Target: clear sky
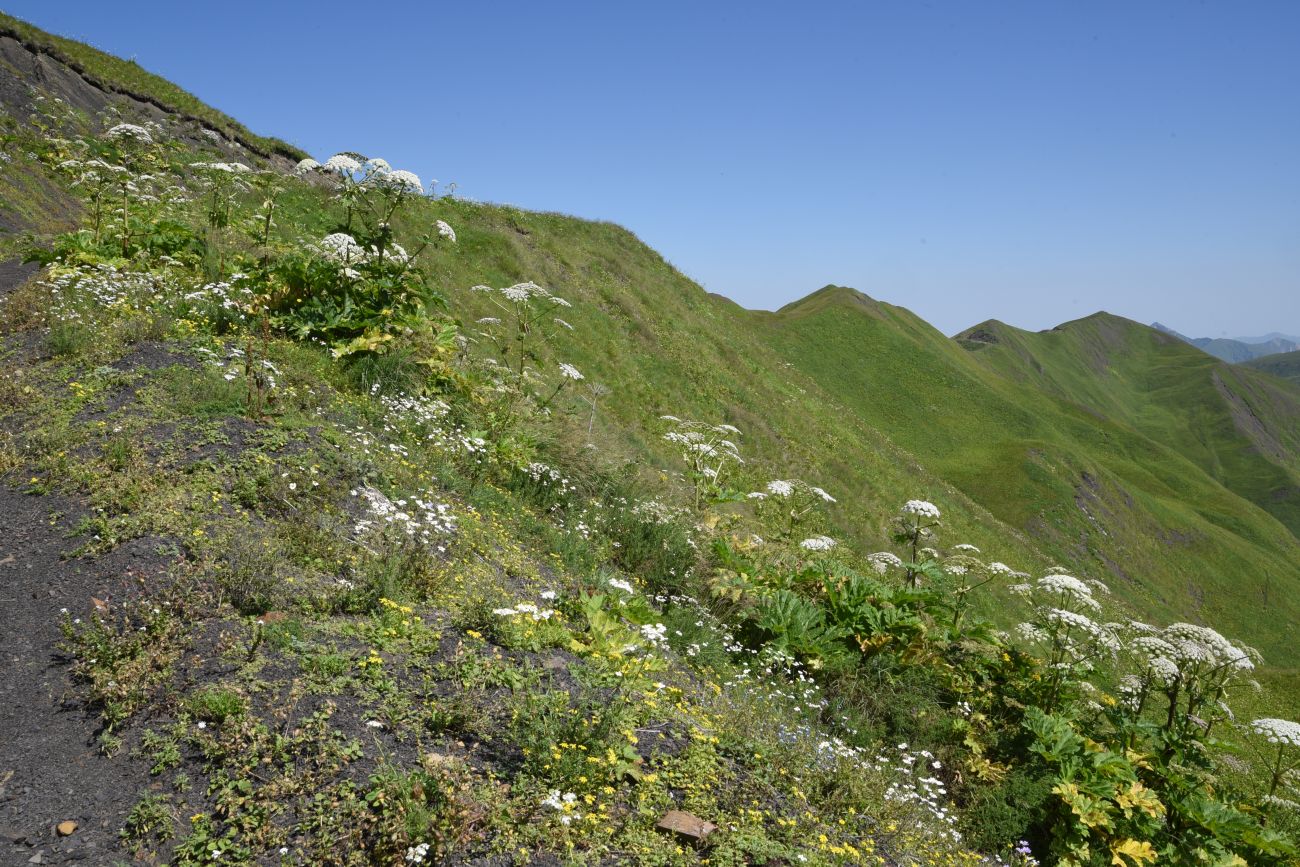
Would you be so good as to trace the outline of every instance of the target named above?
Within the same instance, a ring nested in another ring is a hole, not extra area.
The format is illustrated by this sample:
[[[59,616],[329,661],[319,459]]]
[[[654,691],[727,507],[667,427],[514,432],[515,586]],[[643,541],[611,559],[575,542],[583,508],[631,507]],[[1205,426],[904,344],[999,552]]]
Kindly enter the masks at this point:
[[[832,282],[911,308],[949,334],[990,317],[1035,330],[1102,309],[1146,322],[1156,319],[1196,337],[1300,331],[1300,2],[1039,0],[799,2],[396,2],[0,0],[5,12],[137,61],[263,133],[288,139],[322,159],[341,149],[356,150],[458,187],[468,197],[615,221],[628,227],[702,285],[750,307],[777,307]]]

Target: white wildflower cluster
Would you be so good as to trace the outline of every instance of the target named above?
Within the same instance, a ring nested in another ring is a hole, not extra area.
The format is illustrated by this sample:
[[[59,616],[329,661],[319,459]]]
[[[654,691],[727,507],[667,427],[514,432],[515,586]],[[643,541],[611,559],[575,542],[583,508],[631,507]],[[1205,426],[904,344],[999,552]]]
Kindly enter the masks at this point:
[[[254,170],[246,164],[235,162],[218,162],[196,162],[191,164],[191,167],[204,170],[221,172],[229,174],[245,174],[252,173]]]
[[[205,284],[197,289],[183,294],[180,299],[198,307],[208,306],[230,312],[237,320],[246,321],[254,300],[254,293],[243,274],[234,274],[229,280]]]
[[[1041,594],[1058,597],[1059,601],[1096,612],[1100,612],[1101,606],[1092,595],[1092,588],[1086,583],[1072,576],[1064,574],[1050,574],[1039,579],[1036,583],[1037,589]]]
[[[122,141],[127,140],[142,144],[151,144],[155,141],[152,132],[143,126],[129,123],[120,123],[107,130],[104,134],[105,138],[112,141]]]
[[[669,423],[673,429],[662,435],[664,440],[682,448],[682,459],[690,466],[697,491],[697,503],[704,489],[720,484],[731,464],[743,464],[738,445],[732,438],[740,435],[740,430],[729,424],[712,424],[682,419],[671,415],[663,415],[660,419]]]
[[[553,609],[540,607],[531,603],[519,603],[512,607],[505,607],[494,609],[493,614],[499,617],[516,617],[523,616],[535,622],[550,620],[557,612]]]
[[[1076,643],[1083,635],[1099,646],[1111,651],[1118,650],[1120,645],[1118,638],[1107,626],[1100,624],[1083,614],[1067,609],[1047,608],[1043,614],[1047,622],[1059,627],[1057,636],[1065,636]]]
[[[43,284],[50,292],[52,297],[48,312],[57,321],[81,321],[96,311],[126,311],[152,314],[165,310],[173,310],[186,296],[174,285],[172,275],[167,271],[135,271],[120,269],[110,264],[102,263],[97,265],[62,266],[51,269]]]
[[[1088,615],[1098,613],[1101,607],[1093,597],[1090,585],[1054,567],[1047,575],[1035,582],[1025,582],[1013,585],[1008,589],[1014,594],[1022,596],[1033,604],[1033,619],[1019,625],[1014,631],[1023,642],[1044,646],[1051,678],[1060,682],[1091,671],[1097,658],[1103,655],[1116,656],[1122,646],[1116,624],[1100,623]]]
[[[523,305],[534,301],[538,301],[561,307],[569,307],[573,306],[566,300],[553,294],[533,281],[527,281],[502,288],[495,288],[480,284],[471,287],[471,291],[485,293],[494,300],[501,299],[515,305]]]
[[[1180,664],[1180,668],[1201,666],[1214,669],[1224,669],[1241,672],[1252,671],[1260,658],[1258,652],[1252,648],[1230,641],[1212,628],[1188,623],[1176,623],[1165,628],[1159,636],[1174,648],[1176,654],[1174,661]]]
[[[896,555],[890,552],[875,552],[866,557],[867,562],[878,575],[884,575],[891,569],[902,569],[904,565],[901,559]]]
[[[687,510],[670,507],[657,500],[651,499],[636,502],[629,507],[629,512],[640,520],[650,523],[665,525],[678,521],[684,521],[688,516]]]
[[[439,219],[435,221],[435,227],[439,236],[448,240],[454,243],[457,239],[456,233],[452,227],[443,220]]]
[[[576,367],[571,364],[565,363],[560,363],[559,367],[562,377],[569,380],[578,381],[583,380],[584,376]]]
[[[324,258],[342,265],[344,275],[352,279],[357,279],[361,276],[354,266],[365,264],[371,260],[372,250],[360,244],[349,234],[342,232],[335,232],[325,237],[319,242],[318,249]]]
[[[639,630],[641,637],[653,647],[657,647],[666,646],[668,641],[666,633],[667,627],[662,623],[657,623],[652,625],[642,625]]]
[[[628,594],[635,595],[635,588],[627,581],[623,579],[610,578],[607,583],[612,587]]]
[[[405,855],[405,859],[408,863],[417,864],[421,864],[425,862],[430,850],[430,845],[423,842],[407,848]]]
[[[223,379],[230,382],[251,372],[264,388],[273,389],[279,387],[276,377],[282,375],[278,367],[266,359],[256,360],[251,366],[247,360],[244,350],[233,346],[226,346],[224,355],[203,347],[196,347],[193,351],[202,356],[207,363],[222,370]]]
[[[534,483],[547,488],[553,493],[562,496],[566,496],[573,493],[576,489],[569,480],[556,470],[545,463],[533,461],[523,469],[523,473]]]
[[[385,409],[389,420],[400,419],[408,424],[427,426],[434,426],[440,424],[450,411],[450,405],[441,399],[403,394],[378,396]],[[372,392],[378,387],[372,385]]]
[[[837,543],[834,539],[823,535],[807,538],[800,542],[800,547],[805,550],[816,552],[821,552],[828,551],[835,547]]]
[[[340,153],[329,158],[321,168],[326,172],[349,177],[360,171],[362,166],[362,162],[349,155]]]
[[[384,171],[376,171],[371,176],[371,182],[376,185],[403,193],[419,195],[424,192],[423,184],[415,173],[405,170],[395,170],[391,169]]]
[[[1300,747],[1300,723],[1276,718],[1262,718],[1251,721],[1250,727],[1254,733],[1263,737],[1271,744],[1282,744]]]
[[[424,193],[424,186],[416,174],[406,170],[393,169],[387,161],[381,158],[359,159],[352,154],[340,153],[329,158],[323,165],[311,160],[302,160],[295,168],[294,173],[302,175],[312,171],[319,171],[336,178],[346,185],[353,185],[362,189],[375,189],[394,192],[399,195],[418,195]]]
[[[579,808],[578,796],[572,792],[562,792],[557,789],[551,791],[547,798],[542,801],[542,806],[549,808],[559,813],[559,821],[564,825],[569,825],[575,820],[579,820],[584,816]]]
[[[408,499],[391,500],[381,492],[371,487],[365,487],[354,492],[367,504],[369,516],[357,522],[353,530],[358,536],[390,526],[409,538],[426,545],[435,546],[441,554],[447,549],[439,541],[453,533],[456,527],[456,518],[448,505],[434,500],[432,494],[425,493],[423,497],[412,496]]]
[[[910,515],[922,519],[937,521],[941,516],[940,510],[933,504],[927,501],[914,499],[906,502],[901,510],[903,515]]]
[[[824,503],[829,504],[837,502],[835,498],[822,488],[797,479],[789,480],[774,480],[767,483],[764,490],[747,493],[747,498],[761,503],[765,501],[785,501],[782,506],[788,505],[798,515],[806,514],[813,505]]]

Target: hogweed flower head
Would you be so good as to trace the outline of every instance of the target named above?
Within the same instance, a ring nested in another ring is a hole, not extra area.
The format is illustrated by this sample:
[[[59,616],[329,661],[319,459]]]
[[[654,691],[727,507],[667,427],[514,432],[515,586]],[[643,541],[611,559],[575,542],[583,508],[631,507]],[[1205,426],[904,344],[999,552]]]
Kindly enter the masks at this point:
[[[361,169],[361,163],[356,159],[349,155],[340,153],[329,158],[323,166],[323,170],[341,175],[350,177]]]
[[[806,550],[813,551],[828,551],[837,545],[836,541],[828,536],[821,535],[805,539],[800,543],[800,547]]]
[[[154,140],[149,130],[141,126],[129,123],[119,123],[106,131],[105,137],[111,140],[131,140],[141,144],[152,144]]]
[[[921,500],[909,500],[904,505],[901,510],[904,515],[914,515],[920,518],[924,518],[934,520],[938,520],[941,515],[940,510],[933,504],[927,501]]]
[[[1254,720],[1250,723],[1250,727],[1255,733],[1264,737],[1272,744],[1284,744],[1292,746],[1300,746],[1300,723],[1274,718],[1263,718]]]

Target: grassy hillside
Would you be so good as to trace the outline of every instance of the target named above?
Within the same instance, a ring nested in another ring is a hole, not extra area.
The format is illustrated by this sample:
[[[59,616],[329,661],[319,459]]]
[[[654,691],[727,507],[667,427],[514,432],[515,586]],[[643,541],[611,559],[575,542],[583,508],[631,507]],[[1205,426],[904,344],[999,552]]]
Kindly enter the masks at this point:
[[[1245,366],[1285,379],[1300,385],[1300,351],[1265,356],[1246,362]]]
[[[904,310],[831,286],[776,313],[753,313],[703,291],[619,226],[421,194],[417,179],[378,160],[338,155],[327,166],[243,161],[180,115],[96,115],[46,93],[39,118],[10,120],[4,144],[24,173],[0,186],[12,250],[36,265],[0,264],[0,650],[0,723],[5,855],[24,863],[602,865],[772,865],[1295,864],[1300,781],[1281,773],[1300,726],[1263,717],[1294,714],[1297,539],[1247,496],[1293,465],[1291,389],[1266,375],[1190,365],[1112,317],[1095,317],[1043,338],[989,324],[954,342]],[[1215,473],[1256,473],[1230,491]],[[0,96],[27,87],[0,72]]]
[[[980,327],[996,335],[997,343],[969,342],[979,360],[1016,382],[1030,384],[1057,397],[1123,423],[1185,456],[1225,487],[1270,512],[1295,533],[1300,535],[1300,390],[1256,374],[1252,370],[1207,358],[1184,344],[1129,320],[1102,313],[1036,334],[991,324]]]
[[[1229,402],[1220,399],[1202,421],[1194,404],[1187,417],[1178,416],[1186,388],[1209,401],[1217,392],[1212,377],[1242,388],[1232,369],[1172,338],[1104,314],[1044,335],[1026,335],[993,322],[970,330],[958,344],[908,312],[841,287],[828,287],[773,314],[750,314],[773,346],[850,409],[1006,523],[1024,530],[1046,551],[1114,584],[1138,609],[1225,621],[1252,630],[1255,639],[1285,655],[1297,610],[1289,608],[1275,620],[1258,616],[1266,587],[1273,587],[1268,604],[1291,605],[1296,580],[1297,538],[1274,515],[1221,485],[1206,468],[1242,460],[1256,476],[1242,489],[1292,519],[1295,397],[1255,375],[1244,380],[1268,421],[1267,435],[1282,442],[1283,467],[1263,458],[1251,461],[1253,442],[1235,430]],[[1132,371],[1150,363],[1150,398],[1141,398],[1145,384],[1122,387],[1119,370],[1107,367],[1107,351],[1126,356],[1133,341],[1173,355],[1167,365],[1133,360]],[[1188,418],[1223,439],[1202,444],[1195,427],[1183,440]],[[1163,404],[1166,434],[1155,421]],[[1286,499],[1270,500],[1280,489]]]

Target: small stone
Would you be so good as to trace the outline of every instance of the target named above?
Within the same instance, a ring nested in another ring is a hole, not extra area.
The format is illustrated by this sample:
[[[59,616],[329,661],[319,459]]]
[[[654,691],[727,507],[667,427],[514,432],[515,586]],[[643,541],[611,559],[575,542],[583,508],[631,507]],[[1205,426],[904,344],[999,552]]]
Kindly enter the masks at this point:
[[[56,829],[59,835],[64,837],[69,836],[75,832],[78,826],[76,822],[68,820],[60,823]]]
[[[27,863],[32,864],[45,864],[42,851],[38,851],[30,858],[29,858]]]
[[[548,658],[543,662],[542,667],[547,670],[562,670],[568,667],[567,661],[561,656],[556,655]]]
[[[716,825],[687,812],[674,810],[666,813],[658,822],[656,827],[660,830],[670,832],[695,842],[702,841],[717,829]]]

